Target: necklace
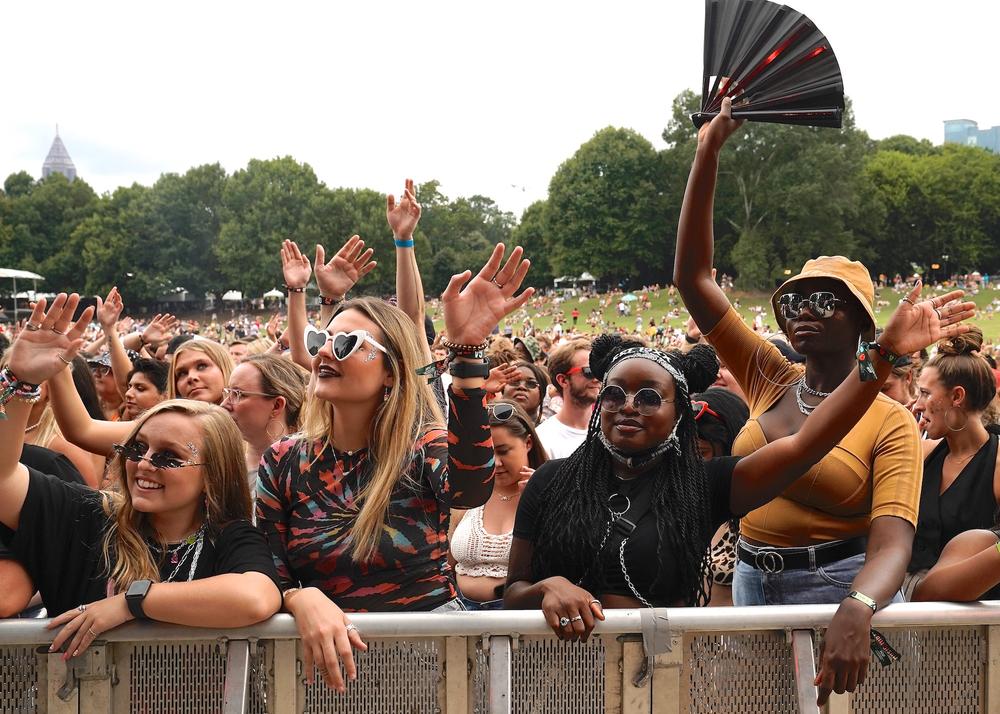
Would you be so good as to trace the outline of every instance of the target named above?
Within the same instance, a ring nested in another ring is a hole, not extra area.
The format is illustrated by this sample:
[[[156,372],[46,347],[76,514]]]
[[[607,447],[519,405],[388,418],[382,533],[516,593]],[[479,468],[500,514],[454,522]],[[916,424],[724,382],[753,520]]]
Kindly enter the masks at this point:
[[[499,497],[500,501],[504,502],[508,502],[515,499],[519,497],[520,492],[512,495],[500,495]]]
[[[808,416],[816,409],[818,405],[810,405],[805,402],[802,395],[804,390],[805,381],[803,377],[796,386],[795,396],[798,408],[803,415]]]
[[[806,381],[805,375],[803,375],[798,384],[802,386],[800,387],[807,393],[819,397],[824,398],[830,396],[833,392],[824,392],[811,388]]]
[[[41,420],[39,420],[39,421],[32,425],[25,427],[24,432],[26,434],[31,432],[37,428],[39,427]]]
[[[207,526],[203,524],[198,530],[173,547],[166,550],[164,554],[169,555],[171,564],[175,566],[164,582],[172,582],[177,576],[181,569],[187,561],[189,556],[193,554],[188,574],[187,581],[193,580],[202,550]]]

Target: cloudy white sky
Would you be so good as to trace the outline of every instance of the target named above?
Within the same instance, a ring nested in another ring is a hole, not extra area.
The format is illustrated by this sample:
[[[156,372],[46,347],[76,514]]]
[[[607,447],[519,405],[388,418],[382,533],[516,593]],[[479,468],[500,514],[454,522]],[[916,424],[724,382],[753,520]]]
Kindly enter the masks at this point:
[[[37,177],[57,125],[79,172],[99,193],[216,160],[232,172],[251,159],[290,155],[311,165],[326,185],[398,190],[404,177],[440,180],[447,196],[485,194],[516,214],[545,194],[554,169],[600,128],[610,125],[634,128],[659,147],[673,97],[685,88],[700,88],[704,4],[699,0],[589,2],[359,2],[53,2],[37,1],[4,4],[0,64],[5,69],[0,114],[0,179],[22,168]],[[1000,102],[993,78],[1000,6],[995,0],[793,0],[792,6],[810,16],[826,34],[837,53],[859,125],[876,138],[903,133],[941,143],[944,118],[971,118],[984,127],[1000,124]]]

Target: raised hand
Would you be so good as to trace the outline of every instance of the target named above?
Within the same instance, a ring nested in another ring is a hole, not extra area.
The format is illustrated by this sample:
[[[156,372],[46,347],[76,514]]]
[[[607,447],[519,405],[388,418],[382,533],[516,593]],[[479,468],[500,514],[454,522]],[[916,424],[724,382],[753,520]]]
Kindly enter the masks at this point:
[[[421,214],[421,208],[415,197],[414,184],[412,179],[406,179],[403,195],[398,205],[393,194],[387,195],[387,207],[386,212],[387,220],[394,236],[402,240],[411,240]]]
[[[890,318],[879,340],[886,349],[901,355],[915,352],[942,339],[956,336],[969,331],[970,326],[960,322],[975,316],[975,306],[974,302],[956,302],[964,296],[964,291],[956,290],[925,300],[920,300],[922,282],[918,279],[912,290],[900,302],[899,306]]]
[[[15,340],[9,351],[9,368],[21,382],[39,384],[64,369],[78,352],[83,343],[83,335],[94,314],[94,307],[87,307],[75,323],[72,318],[80,299],[80,295],[60,293],[53,301],[51,306],[46,312],[46,300],[42,297],[35,305],[24,329]]]
[[[281,317],[279,313],[276,313],[272,315],[266,327],[266,333],[271,340],[277,341],[281,322]]]
[[[96,315],[98,321],[105,333],[110,335],[116,324],[123,310],[123,302],[117,287],[113,287],[104,300],[98,297]]]
[[[491,369],[489,374],[482,388],[489,393],[498,393],[510,382],[520,378],[520,373],[519,368],[512,363],[507,363]]]
[[[130,317],[125,317],[118,322],[116,326],[117,331],[120,335],[130,333],[134,324],[134,318]]]
[[[158,314],[153,318],[145,329],[142,334],[142,343],[145,345],[155,345],[171,337],[173,331],[176,327],[178,323],[177,318],[171,314]]]
[[[284,240],[281,250],[282,268],[285,285],[290,288],[304,288],[307,284],[311,275],[311,267],[307,258],[303,255],[295,242],[290,240]]]
[[[732,115],[732,101],[728,96],[722,99],[722,105],[719,114],[708,123],[703,125],[698,132],[698,145],[717,151],[720,150],[729,137],[743,125],[744,120],[733,120]]]
[[[485,342],[491,332],[503,317],[524,305],[534,292],[533,288],[527,288],[519,295],[515,296],[530,267],[530,260],[520,260],[524,250],[519,246],[514,248],[505,264],[501,267],[506,247],[501,243],[494,248],[492,255],[480,271],[469,281],[472,274],[469,270],[453,276],[442,296],[446,331],[451,341],[458,344],[473,345]]]
[[[325,248],[317,243],[314,267],[320,294],[327,298],[342,299],[357,282],[377,266],[377,262],[371,260],[373,249],[365,249],[365,242],[357,235],[353,235],[327,263],[325,259]]]

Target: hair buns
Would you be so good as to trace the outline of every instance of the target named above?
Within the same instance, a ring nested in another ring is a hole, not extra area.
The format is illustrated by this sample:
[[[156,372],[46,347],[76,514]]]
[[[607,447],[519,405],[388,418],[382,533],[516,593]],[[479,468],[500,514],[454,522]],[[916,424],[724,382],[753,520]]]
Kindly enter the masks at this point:
[[[971,325],[971,329],[966,333],[947,339],[943,340],[938,343],[938,353],[945,355],[972,355],[982,349],[983,341],[983,334],[981,328]]]
[[[709,345],[703,343],[695,345],[689,352],[679,357],[682,371],[688,383],[689,394],[702,392],[714,383],[718,376],[720,365],[715,349]]]
[[[597,379],[602,381],[614,356],[625,349],[645,346],[642,342],[629,339],[625,339],[618,335],[610,334],[602,334],[591,343],[589,362],[591,370]]]

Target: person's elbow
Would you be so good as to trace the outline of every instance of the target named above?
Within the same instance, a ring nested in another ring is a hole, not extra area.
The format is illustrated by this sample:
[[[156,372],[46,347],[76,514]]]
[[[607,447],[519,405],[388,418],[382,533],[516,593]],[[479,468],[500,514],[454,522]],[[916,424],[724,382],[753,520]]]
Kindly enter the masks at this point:
[[[237,627],[248,626],[264,621],[277,613],[281,607],[281,594],[278,588],[270,578],[261,573],[247,573],[241,576],[247,579],[246,587],[241,588],[240,602],[234,608],[234,614],[238,612],[237,619],[241,621],[233,625]]]
[[[25,569],[18,563],[12,560],[0,560],[0,618],[9,618],[14,617],[27,608],[35,592],[34,584]]]

